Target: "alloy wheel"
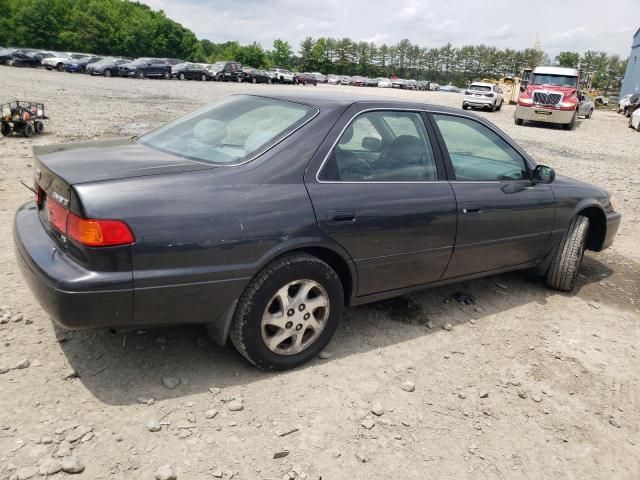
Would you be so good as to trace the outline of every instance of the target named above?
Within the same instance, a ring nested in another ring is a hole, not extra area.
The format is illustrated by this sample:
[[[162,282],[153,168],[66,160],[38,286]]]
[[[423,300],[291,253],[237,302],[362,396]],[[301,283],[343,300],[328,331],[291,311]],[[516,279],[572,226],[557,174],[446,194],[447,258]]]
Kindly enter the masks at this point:
[[[291,282],[279,289],[268,302],[262,317],[261,328],[262,338],[265,345],[273,352],[280,355],[291,355],[301,352],[311,345],[320,337],[329,317],[330,302],[328,294],[320,284],[314,281],[306,279]]]

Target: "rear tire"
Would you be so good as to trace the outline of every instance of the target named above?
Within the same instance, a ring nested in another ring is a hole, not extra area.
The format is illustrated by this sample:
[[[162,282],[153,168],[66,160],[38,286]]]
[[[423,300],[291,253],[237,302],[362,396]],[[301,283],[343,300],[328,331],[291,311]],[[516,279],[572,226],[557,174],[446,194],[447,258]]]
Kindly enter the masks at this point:
[[[585,249],[586,241],[590,223],[588,218],[579,214],[571,222],[567,230],[564,234],[556,250],[553,254],[552,262],[546,274],[545,284],[551,288],[563,291],[571,291],[575,286],[579,268],[583,258]]]
[[[590,109],[589,113],[585,116],[585,119],[591,119],[593,113],[593,109]]]
[[[35,133],[39,135],[43,133],[44,129],[44,124],[43,122],[39,120],[35,120],[34,123],[34,127]]]
[[[201,81],[205,82],[206,80],[207,82],[207,76],[206,74],[202,74],[201,79]]]
[[[62,63],[58,63],[56,66],[56,70],[60,72],[62,72],[64,68],[64,64]]]
[[[517,118],[515,118],[515,124],[520,126],[523,125],[523,119]]]
[[[463,104],[462,107],[463,110],[468,110],[469,106],[465,104]]]
[[[31,123],[25,123],[22,132],[25,137],[29,138],[33,136],[35,132],[34,127]]]
[[[501,100],[496,110],[499,111],[501,110],[503,103],[503,101]]]
[[[2,136],[9,136],[12,132],[12,128],[10,124],[8,123],[2,122],[0,126],[0,129]]]
[[[104,76],[107,77],[111,77],[112,75],[112,73],[110,69],[105,69],[103,73]]]
[[[342,315],[344,301],[342,285],[334,270],[321,260],[308,254],[299,253],[287,255],[271,262],[253,278],[239,299],[230,328],[229,335],[234,346],[247,360],[261,369],[282,370],[296,367],[316,357],[326,346],[335,332]],[[281,321],[283,326],[274,326]],[[296,298],[299,293],[302,298]]]
[[[179,80],[184,81],[186,79],[185,74],[181,72],[179,75]]]

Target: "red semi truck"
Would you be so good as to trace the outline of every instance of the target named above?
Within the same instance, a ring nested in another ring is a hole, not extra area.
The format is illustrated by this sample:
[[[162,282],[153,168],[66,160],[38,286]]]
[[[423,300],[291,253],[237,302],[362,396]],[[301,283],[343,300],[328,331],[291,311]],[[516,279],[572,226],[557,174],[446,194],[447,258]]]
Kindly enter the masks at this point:
[[[535,67],[528,82],[519,95],[515,113],[515,123],[520,126],[526,121],[533,121],[560,124],[567,130],[573,129],[578,115],[582,115],[580,111],[582,95],[579,91],[580,80],[578,70],[573,68],[551,67]]]

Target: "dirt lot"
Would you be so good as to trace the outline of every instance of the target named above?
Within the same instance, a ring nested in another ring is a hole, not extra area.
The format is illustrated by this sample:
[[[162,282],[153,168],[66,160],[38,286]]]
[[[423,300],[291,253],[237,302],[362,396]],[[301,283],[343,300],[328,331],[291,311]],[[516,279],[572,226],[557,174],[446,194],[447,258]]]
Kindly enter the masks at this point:
[[[640,479],[640,249],[640,182],[637,171],[640,148],[640,134],[627,129],[625,117],[597,110],[591,120],[581,120],[574,131],[543,127],[516,127],[513,122],[513,106],[487,115],[538,159],[565,174],[601,185],[617,196],[624,221],[613,248],[603,253],[586,255],[577,291],[569,295],[548,290],[536,279],[518,272],[436,289],[349,310],[328,350],[333,356],[284,374],[268,374],[251,367],[230,347],[216,347],[199,327],[133,332],[68,332],[55,328],[26,288],[14,257],[11,225],[14,210],[32,196],[18,181],[31,182],[31,146],[139,133],[229,93],[310,88],[302,87],[96,78],[46,71],[0,67],[0,102],[20,98],[45,101],[49,110],[48,133],[34,140],[17,137],[0,140],[0,303],[13,314],[0,328],[0,479],[27,478],[60,468],[52,458],[63,461],[66,471],[81,470],[71,457],[76,457],[85,469],[74,477],[90,479],[152,479],[162,465],[173,467],[179,479],[305,479],[475,478]],[[455,106],[462,104],[460,94],[367,89],[366,93],[404,97]],[[476,305],[462,305],[452,297],[459,292],[474,295]],[[358,88],[318,86],[317,91],[364,91]],[[416,383],[413,393],[400,388],[406,380]],[[49,473],[48,479],[71,477],[71,473]],[[230,409],[238,396],[242,398],[242,410]],[[276,460],[274,454],[289,451]]]

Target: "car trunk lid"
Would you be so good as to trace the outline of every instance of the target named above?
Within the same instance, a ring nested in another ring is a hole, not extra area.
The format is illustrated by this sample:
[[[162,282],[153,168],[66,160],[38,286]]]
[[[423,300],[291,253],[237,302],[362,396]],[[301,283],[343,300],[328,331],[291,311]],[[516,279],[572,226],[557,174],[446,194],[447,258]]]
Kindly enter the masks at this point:
[[[54,177],[69,185],[152,175],[166,174],[209,169],[216,167],[197,161],[183,158],[153,149],[138,143],[132,138],[101,141],[82,142],[70,144],[62,144],[40,147],[33,150],[40,164],[46,168],[50,179]]]

